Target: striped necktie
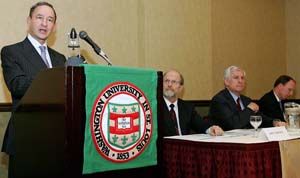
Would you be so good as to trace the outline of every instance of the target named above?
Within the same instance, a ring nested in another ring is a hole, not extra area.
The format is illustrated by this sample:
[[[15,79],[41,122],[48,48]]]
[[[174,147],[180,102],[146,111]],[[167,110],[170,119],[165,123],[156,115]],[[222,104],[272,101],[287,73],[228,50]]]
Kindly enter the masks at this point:
[[[39,46],[39,47],[41,51],[41,56],[44,62],[47,66],[49,69],[50,67],[50,66],[47,60],[46,55],[46,47],[44,46]]]

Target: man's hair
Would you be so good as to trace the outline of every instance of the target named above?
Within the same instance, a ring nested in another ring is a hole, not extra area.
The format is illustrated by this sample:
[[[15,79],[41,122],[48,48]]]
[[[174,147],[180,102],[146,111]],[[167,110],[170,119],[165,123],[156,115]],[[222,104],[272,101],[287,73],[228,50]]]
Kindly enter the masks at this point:
[[[288,82],[292,80],[293,81],[296,83],[296,81],[291,77],[287,75],[282,75],[278,77],[274,83],[274,88],[280,84],[284,85]]]
[[[51,8],[53,10],[55,18],[54,21],[55,23],[57,18],[56,12],[53,6],[51,6],[53,5],[49,3],[44,1],[39,1],[41,2],[38,2],[31,7],[29,13],[30,18],[32,18],[32,15],[35,9],[40,6],[47,6]]]
[[[184,78],[182,74],[180,73],[179,72],[180,78],[180,85],[184,85]]]
[[[225,70],[224,75],[224,79],[226,79],[230,78],[231,72],[235,71],[239,70],[237,71],[242,71],[244,75],[245,76],[246,76],[246,72],[242,69],[240,67],[234,66],[230,66]]]

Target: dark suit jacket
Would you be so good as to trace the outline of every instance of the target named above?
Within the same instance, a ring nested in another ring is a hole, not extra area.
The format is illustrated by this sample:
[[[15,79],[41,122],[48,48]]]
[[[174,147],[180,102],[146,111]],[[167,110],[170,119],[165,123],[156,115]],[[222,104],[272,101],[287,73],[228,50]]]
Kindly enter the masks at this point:
[[[199,114],[198,115],[192,104],[180,99],[178,99],[178,108],[179,120],[181,131],[183,135],[191,134],[191,130],[195,131],[197,133],[205,133],[205,132],[212,124],[203,120]],[[175,124],[171,117],[168,106],[166,104],[164,100],[164,113],[163,130],[164,136],[171,136],[176,135]]]
[[[209,119],[210,119],[218,125],[224,130],[240,129],[247,128],[253,128],[250,124],[250,115],[253,115],[254,113],[251,109],[246,106],[251,102],[250,98],[243,95],[240,96],[242,102],[245,107],[244,111],[239,111],[237,108],[236,103],[228,90],[229,89],[223,89],[213,97],[210,106],[209,115]]]
[[[12,115],[5,133],[2,149],[2,151],[6,152],[10,154],[14,154],[14,147],[13,128],[13,124],[12,126],[14,112],[19,102],[34,79],[39,71],[47,68],[41,57],[27,38],[23,41],[12,45],[3,47],[1,51],[1,57],[3,73],[4,78],[7,86],[11,94],[13,105],[13,110]],[[47,49],[49,53],[53,67],[63,66],[66,60],[65,56],[61,54],[50,48]]]
[[[273,92],[273,90],[271,90],[271,91],[267,93],[260,99],[258,104],[259,104],[260,111],[265,115],[270,117],[280,119],[281,121],[285,121],[284,118],[283,114],[280,108],[280,106]],[[282,101],[282,106],[283,108],[284,101]]]

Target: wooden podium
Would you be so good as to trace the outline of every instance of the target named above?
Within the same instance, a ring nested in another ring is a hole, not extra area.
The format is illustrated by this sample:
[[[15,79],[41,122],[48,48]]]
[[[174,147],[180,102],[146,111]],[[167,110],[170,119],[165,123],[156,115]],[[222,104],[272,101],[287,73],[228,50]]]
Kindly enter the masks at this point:
[[[162,175],[161,164],[162,157],[161,144],[162,137],[161,126],[162,121],[158,120],[158,138],[157,145],[158,165],[140,168],[103,172],[94,174],[82,175],[83,158],[84,131],[86,118],[85,107],[85,81],[84,68],[70,66],[41,71],[32,84],[21,101],[15,114],[14,122],[16,143],[15,170],[15,178],[22,177],[65,177],[69,176],[76,177],[149,177],[159,177]],[[162,118],[162,73],[158,71],[157,104],[158,118]]]

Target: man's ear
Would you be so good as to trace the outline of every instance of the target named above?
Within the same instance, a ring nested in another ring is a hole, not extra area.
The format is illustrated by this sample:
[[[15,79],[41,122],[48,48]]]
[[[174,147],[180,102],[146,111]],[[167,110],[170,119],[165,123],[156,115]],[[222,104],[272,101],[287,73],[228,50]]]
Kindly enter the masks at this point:
[[[182,92],[183,88],[183,85],[180,85],[179,88],[179,92]]]
[[[277,87],[279,90],[279,91],[285,86],[281,83],[280,82],[277,86]]]
[[[229,80],[228,79],[224,79],[224,83],[226,87],[227,86],[229,85]]]
[[[57,23],[55,23],[53,27],[52,32],[55,32],[56,31]]]

